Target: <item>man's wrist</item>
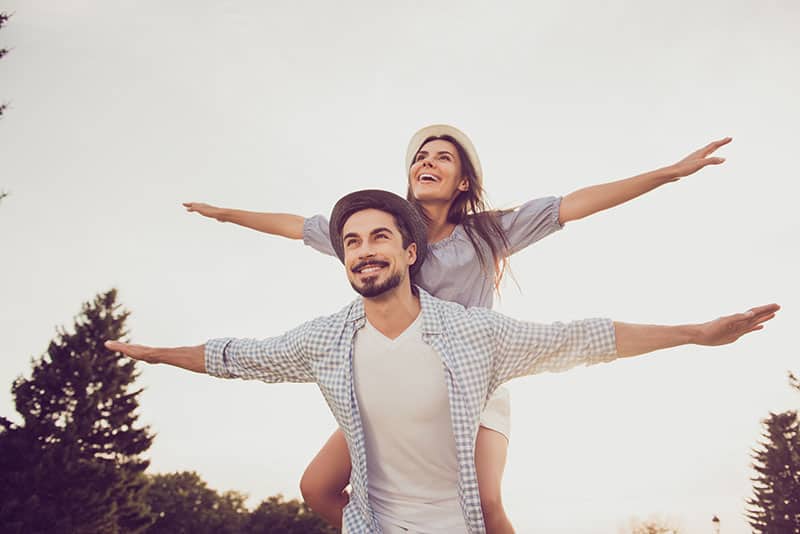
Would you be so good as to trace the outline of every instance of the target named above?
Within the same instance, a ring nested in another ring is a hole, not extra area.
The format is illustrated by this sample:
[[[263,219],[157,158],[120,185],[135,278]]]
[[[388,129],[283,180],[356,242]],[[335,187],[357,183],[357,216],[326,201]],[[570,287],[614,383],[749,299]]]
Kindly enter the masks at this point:
[[[682,177],[682,176],[675,165],[670,165],[657,170],[656,173],[657,177],[661,184],[664,184],[675,181]]]
[[[690,325],[686,325],[682,327],[685,331],[686,340],[684,344],[700,344],[703,336],[703,324],[692,324]]]

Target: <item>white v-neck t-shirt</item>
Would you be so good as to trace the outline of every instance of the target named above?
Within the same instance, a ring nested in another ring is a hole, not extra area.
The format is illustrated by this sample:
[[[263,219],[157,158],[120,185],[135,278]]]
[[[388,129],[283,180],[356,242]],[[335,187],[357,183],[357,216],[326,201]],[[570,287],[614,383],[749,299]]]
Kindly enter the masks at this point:
[[[389,339],[368,322],[356,335],[354,355],[354,386],[365,435],[369,499],[384,533],[464,533],[466,527],[457,492],[458,470],[456,451],[444,366],[438,353],[422,340],[421,315],[396,339]]]

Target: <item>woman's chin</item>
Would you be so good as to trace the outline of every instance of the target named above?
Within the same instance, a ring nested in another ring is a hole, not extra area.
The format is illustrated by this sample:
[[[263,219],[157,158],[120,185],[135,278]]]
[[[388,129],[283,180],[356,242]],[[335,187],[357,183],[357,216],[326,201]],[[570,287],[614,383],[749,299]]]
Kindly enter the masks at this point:
[[[449,198],[445,195],[438,191],[427,190],[423,187],[421,188],[415,188],[412,192],[414,197],[417,201],[422,203],[429,202],[448,202]]]

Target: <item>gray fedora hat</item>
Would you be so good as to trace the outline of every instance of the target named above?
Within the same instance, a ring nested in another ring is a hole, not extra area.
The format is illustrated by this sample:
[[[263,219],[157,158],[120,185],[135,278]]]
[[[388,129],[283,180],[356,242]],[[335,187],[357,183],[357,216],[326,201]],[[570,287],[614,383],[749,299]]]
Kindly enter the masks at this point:
[[[452,138],[461,146],[470,162],[475,172],[478,184],[482,187],[483,183],[483,174],[481,164],[476,150],[469,137],[462,131],[452,126],[444,124],[436,124],[422,128],[413,135],[408,145],[406,157],[406,166],[405,170],[407,174],[416,155],[427,140],[446,136]]]
[[[427,254],[427,227],[420,213],[405,199],[393,193],[382,190],[360,190],[344,196],[334,205],[329,221],[329,231],[331,244],[339,259],[344,263],[344,246],[341,237],[342,228],[349,217],[355,213],[367,209],[375,209],[387,212],[393,215],[403,223],[410,234],[412,240],[417,246],[417,257],[415,263],[411,265],[409,269],[412,276],[418,272]]]

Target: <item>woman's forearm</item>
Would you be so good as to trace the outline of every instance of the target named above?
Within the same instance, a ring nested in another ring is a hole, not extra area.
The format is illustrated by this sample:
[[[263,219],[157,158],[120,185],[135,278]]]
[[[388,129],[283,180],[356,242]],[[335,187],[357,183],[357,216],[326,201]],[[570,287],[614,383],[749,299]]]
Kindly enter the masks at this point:
[[[234,209],[221,209],[220,215],[217,219],[226,222],[230,222],[262,232],[274,235],[278,235],[291,239],[303,239],[303,232],[304,218],[295,214],[253,212]]]
[[[611,208],[633,199],[669,182],[676,181],[680,176],[672,166],[669,166],[625,179],[583,188],[569,194],[562,199],[559,215],[559,221],[562,225],[567,222],[580,219],[606,209]]]
[[[563,224],[570,221],[579,219],[626,202],[669,182],[677,181],[681,178],[692,174],[709,165],[719,165],[725,162],[725,158],[711,156],[716,150],[732,141],[731,136],[710,143],[695,151],[676,163],[665,167],[630,178],[580,189],[566,196],[562,200],[559,212],[559,222]]]

